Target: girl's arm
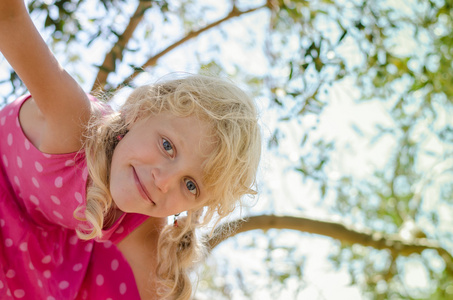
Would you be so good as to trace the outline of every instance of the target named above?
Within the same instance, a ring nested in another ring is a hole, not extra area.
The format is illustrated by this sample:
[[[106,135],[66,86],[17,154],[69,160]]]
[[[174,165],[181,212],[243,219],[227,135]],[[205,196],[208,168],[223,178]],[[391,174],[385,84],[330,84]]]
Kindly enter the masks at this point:
[[[165,226],[167,221],[166,218],[154,218],[150,217],[120,242],[117,246],[128,262],[133,272],[139,293],[141,299],[153,300],[158,299],[157,290],[158,286],[155,279],[155,273],[157,265],[157,244],[160,231]]]
[[[42,152],[53,153],[64,153],[76,151],[81,148],[81,138],[84,128],[91,114],[91,105],[86,95],[78,84],[59,64],[36,29],[28,13],[23,0],[0,0],[0,50],[10,64],[27,87],[35,102],[24,109],[29,112],[36,112],[38,119],[21,118],[21,122],[28,122],[32,124],[21,124],[26,127],[39,126],[40,132],[36,145]]]

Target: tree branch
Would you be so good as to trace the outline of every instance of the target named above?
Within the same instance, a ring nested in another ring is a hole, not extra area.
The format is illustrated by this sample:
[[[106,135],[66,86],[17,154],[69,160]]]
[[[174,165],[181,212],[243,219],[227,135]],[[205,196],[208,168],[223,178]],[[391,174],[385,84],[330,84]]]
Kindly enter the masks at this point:
[[[358,231],[339,223],[316,220],[300,217],[265,215],[253,216],[244,221],[234,221],[223,225],[216,229],[212,237],[208,239],[207,244],[209,252],[220,243],[228,238],[240,233],[252,230],[288,229],[326,236],[336,239],[345,244],[358,244],[375,248],[379,250],[386,249],[390,251],[396,256],[407,256],[414,253],[420,254],[423,250],[429,249],[436,250],[445,261],[448,269],[453,270],[453,257],[449,252],[440,246],[437,242],[423,238],[414,240],[410,242],[402,240],[399,235],[390,235],[369,231]]]
[[[174,49],[188,41],[198,36],[202,33],[221,24],[222,23],[233,18],[241,16],[258,10],[267,6],[265,5],[253,8],[243,11],[241,11],[234,7],[228,15],[223,18],[211,23],[204,27],[198,30],[189,32],[186,36],[175,42],[163,50],[147,60],[141,67],[136,69],[127,79],[125,79],[121,85],[129,85],[132,80],[136,77],[146,68],[155,65],[159,59]]]
[[[144,16],[146,10],[151,7],[151,1],[139,1],[138,5],[135,12],[131,17],[127,26],[123,33],[118,37],[118,40],[113,46],[109,52],[105,57],[104,61],[100,67],[94,83],[92,87],[92,91],[98,91],[103,90],[107,82],[107,78],[110,73],[116,71],[116,60],[122,60],[123,54],[125,48],[132,36],[138,25],[142,20]]]

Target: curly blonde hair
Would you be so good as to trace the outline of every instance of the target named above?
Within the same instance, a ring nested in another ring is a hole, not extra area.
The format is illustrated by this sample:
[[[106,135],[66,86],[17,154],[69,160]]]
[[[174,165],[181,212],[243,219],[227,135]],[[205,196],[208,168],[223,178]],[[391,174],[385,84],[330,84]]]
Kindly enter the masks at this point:
[[[190,75],[184,77],[144,86],[135,89],[128,98],[118,113],[95,117],[98,121],[92,122],[85,145],[88,169],[92,183],[87,190],[87,203],[85,213],[86,220],[92,225],[90,229],[77,231],[80,237],[86,239],[100,236],[113,202],[110,192],[110,166],[113,152],[117,143],[117,135],[126,133],[126,128],[138,120],[164,112],[169,112],[177,116],[184,117],[194,115],[210,124],[214,136],[217,142],[203,165],[203,181],[208,191],[209,196],[198,208],[187,212],[187,216],[178,219],[178,226],[167,225],[161,232],[158,244],[158,261],[157,274],[161,289],[159,293],[169,299],[189,299],[192,293],[191,283],[188,275],[195,262],[200,260],[204,254],[204,245],[196,235],[195,229],[211,222],[215,217],[217,222],[231,213],[240,202],[241,197],[246,194],[256,195],[255,179],[261,151],[261,138],[256,109],[252,98],[228,80],[200,75]]]

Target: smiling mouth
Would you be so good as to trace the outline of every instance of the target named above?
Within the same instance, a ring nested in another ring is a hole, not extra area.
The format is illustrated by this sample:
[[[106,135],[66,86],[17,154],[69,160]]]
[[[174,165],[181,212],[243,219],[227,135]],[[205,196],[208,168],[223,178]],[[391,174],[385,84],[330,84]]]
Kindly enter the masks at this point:
[[[137,188],[139,192],[143,198],[149,200],[153,205],[157,205],[156,204],[151,198],[149,195],[148,191],[146,189],[142,184],[136,172],[134,167],[132,167],[135,181]]]

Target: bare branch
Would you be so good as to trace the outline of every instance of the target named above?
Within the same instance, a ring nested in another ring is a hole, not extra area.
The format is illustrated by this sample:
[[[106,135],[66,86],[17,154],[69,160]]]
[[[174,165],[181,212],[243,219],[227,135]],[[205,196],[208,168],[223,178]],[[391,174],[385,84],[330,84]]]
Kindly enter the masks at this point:
[[[244,221],[236,221],[228,223],[216,229],[213,235],[207,242],[209,251],[211,250],[224,240],[237,234],[251,230],[288,229],[330,237],[336,239],[345,244],[358,244],[375,248],[380,250],[385,249],[389,250],[396,256],[407,256],[414,253],[420,253],[424,250],[429,249],[436,250],[445,261],[449,269],[453,268],[453,259],[452,255],[435,241],[429,240],[425,238],[415,239],[410,242],[401,239],[399,235],[390,235],[369,231],[358,231],[339,223],[316,220],[300,217],[265,215],[253,216]],[[234,227],[234,231],[228,229]]]
[[[187,35],[180,39],[152,57],[148,59],[149,60],[140,67],[142,68],[138,68],[120,85],[129,85],[132,80],[142,72],[138,70],[143,70],[148,67],[156,65],[157,61],[162,57],[174,49],[188,41],[198,36],[202,33],[221,24],[222,23],[233,18],[241,16],[258,10],[266,7],[265,5],[253,8],[243,11],[241,11],[234,7],[228,15],[223,18],[211,23],[204,27],[198,30],[189,32]]]
[[[104,61],[100,67],[91,91],[99,90],[103,90],[107,82],[107,78],[110,73],[116,71],[116,60],[122,60],[123,54],[125,48],[132,36],[138,25],[142,20],[144,16],[146,10],[151,7],[151,1],[139,1],[138,5],[135,12],[131,17],[127,26],[123,33],[119,36],[118,40],[113,46],[109,52],[105,57]]]

